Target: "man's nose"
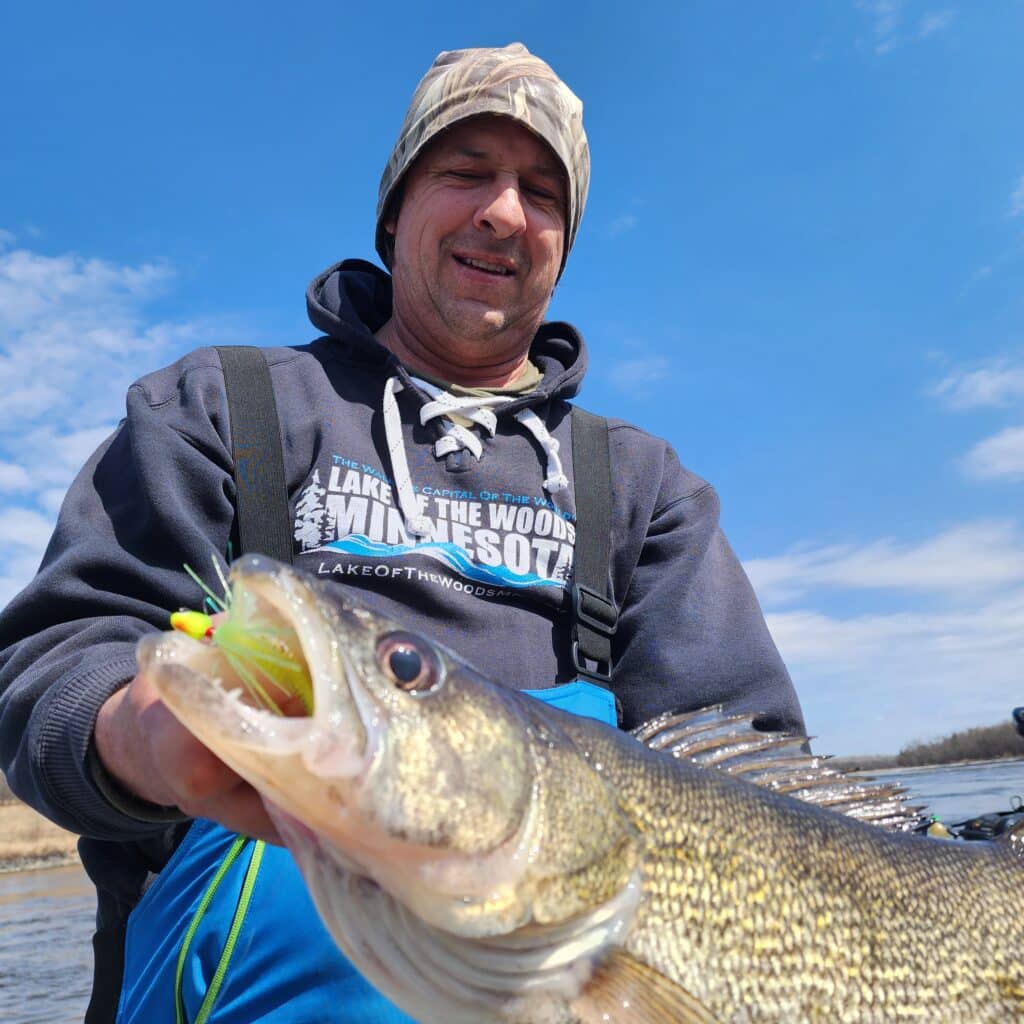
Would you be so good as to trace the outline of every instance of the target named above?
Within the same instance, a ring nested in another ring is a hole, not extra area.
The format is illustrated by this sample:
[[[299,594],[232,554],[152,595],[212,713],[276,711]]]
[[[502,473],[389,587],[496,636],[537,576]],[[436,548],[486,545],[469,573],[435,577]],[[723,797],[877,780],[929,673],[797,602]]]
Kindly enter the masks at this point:
[[[488,229],[498,238],[512,237],[526,231],[526,216],[524,212],[518,187],[510,185],[498,185],[495,190],[478,208],[474,221],[476,228]]]

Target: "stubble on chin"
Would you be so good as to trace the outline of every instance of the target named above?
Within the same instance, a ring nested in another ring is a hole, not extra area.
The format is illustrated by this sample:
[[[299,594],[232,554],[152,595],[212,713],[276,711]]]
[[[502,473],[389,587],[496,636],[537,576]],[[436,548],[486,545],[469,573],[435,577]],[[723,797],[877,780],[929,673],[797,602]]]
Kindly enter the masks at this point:
[[[505,309],[490,307],[483,303],[476,303],[469,301],[448,300],[437,303],[437,310],[443,324],[453,336],[468,342],[486,342],[500,335],[509,327],[510,321],[508,313]]]

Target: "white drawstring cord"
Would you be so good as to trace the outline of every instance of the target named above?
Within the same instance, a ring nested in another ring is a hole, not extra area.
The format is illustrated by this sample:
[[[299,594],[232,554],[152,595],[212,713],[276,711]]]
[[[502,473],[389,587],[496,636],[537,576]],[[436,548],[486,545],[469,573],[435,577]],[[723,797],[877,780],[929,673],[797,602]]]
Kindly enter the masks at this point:
[[[420,423],[425,425],[435,418],[446,417],[441,424],[444,434],[434,445],[435,455],[439,458],[458,450],[469,450],[479,461],[483,452],[482,440],[472,430],[449,419],[454,414],[479,426],[491,436],[495,435],[497,418],[493,409],[511,403],[516,396],[455,396],[428,382],[413,377],[414,383],[432,397],[420,410]],[[408,532],[419,539],[428,538],[433,534],[430,519],[420,512],[409,471],[396,396],[403,388],[401,380],[395,375],[386,381],[382,403],[385,432],[398,501]],[[550,433],[541,418],[531,409],[524,409],[514,414],[515,419],[530,433],[544,451],[546,459],[544,489],[553,494],[567,489],[569,485],[559,455],[560,443]]]
[[[405,521],[407,531],[418,539],[428,538],[432,533],[430,519],[421,513],[411,481],[405,450],[400,416],[395,395],[404,388],[401,379],[393,376],[387,380],[384,391],[382,405],[385,429],[385,433],[399,507]]]
[[[420,421],[424,425],[435,418],[454,414],[477,424],[493,436],[496,430],[497,418],[490,408],[510,403],[512,399],[507,396],[465,397],[454,396],[440,388],[418,378],[413,378],[414,383],[432,397],[432,401],[425,403],[420,410]],[[467,449],[479,460],[482,456],[482,443],[479,437],[461,424],[449,421],[441,423],[446,435],[435,443],[434,449],[437,456],[442,457],[450,452]]]
[[[560,442],[552,436],[539,416],[532,409],[524,409],[514,414],[515,419],[527,429],[541,446],[547,456],[546,477],[543,486],[551,494],[568,489],[569,483],[564,473],[559,454]]]

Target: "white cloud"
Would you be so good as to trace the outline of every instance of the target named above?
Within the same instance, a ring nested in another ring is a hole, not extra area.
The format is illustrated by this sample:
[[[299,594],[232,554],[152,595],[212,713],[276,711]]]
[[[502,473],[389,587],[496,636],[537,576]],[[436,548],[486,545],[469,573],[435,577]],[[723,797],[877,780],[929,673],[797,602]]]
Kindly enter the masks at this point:
[[[31,509],[14,506],[9,506],[0,510],[0,546],[16,545],[41,552],[45,546],[52,531],[52,522],[46,517]]]
[[[799,546],[780,556],[750,560],[744,565],[762,600],[769,605],[794,601],[817,589],[850,590],[879,590],[952,596],[1024,582],[1024,536],[1012,521],[985,520],[954,527],[918,543],[899,543],[887,537],[863,544]]]
[[[901,10],[904,6],[905,0],[857,0],[857,7],[865,11],[874,18],[876,34],[884,35],[893,31],[897,25],[900,17]]]
[[[36,497],[38,505],[46,513],[55,520],[67,491],[66,487],[59,486],[51,488],[44,488],[37,493]]]
[[[928,11],[921,16],[916,31],[911,28],[904,29],[904,24],[908,19],[910,5],[904,0],[857,0],[856,6],[873,19],[874,53],[881,54],[888,53],[897,47],[915,39],[926,39],[949,27],[954,17],[954,11],[950,9]]]
[[[638,396],[644,395],[652,388],[666,379],[670,372],[671,364],[669,358],[653,355],[626,360],[621,360],[611,365],[607,371],[608,377],[615,387],[622,391]]]
[[[74,474],[123,415],[125,391],[133,380],[199,343],[228,340],[204,322],[158,322],[146,316],[146,304],[166,292],[175,278],[169,267],[148,263],[133,267],[71,254],[52,256],[13,246],[15,236],[5,231],[0,234],[0,438],[0,495],[17,496],[18,505],[0,503],[0,604],[27,582],[37,565],[52,528],[59,503]]]
[[[955,370],[928,390],[953,409],[970,409],[986,407],[1015,407],[1024,403],[1024,364],[1001,359],[970,370]],[[1012,425],[977,443],[959,459],[959,467],[968,477],[991,480],[1024,480],[1024,427]]]
[[[17,422],[34,419],[44,414],[47,410],[60,403],[62,396],[60,389],[41,381],[17,383],[17,374],[22,367],[17,360],[4,360],[0,357],[0,390],[6,389],[3,404],[4,419],[13,425]]]
[[[30,508],[22,506],[8,506],[0,509],[0,551],[4,552],[0,560],[0,609],[31,579],[38,566],[53,529],[53,518]]]
[[[22,466],[7,462],[0,462],[0,492],[7,491],[16,491],[27,490],[31,485],[31,478],[26,469]]]
[[[1024,633],[1024,587],[1012,593],[965,608],[930,613],[919,610],[844,618],[806,609],[767,614],[768,625],[789,668],[802,701],[809,731],[819,737],[818,751],[835,753],[893,753],[914,740],[941,736],[962,728],[1008,721],[1009,709],[1024,700],[1020,674],[1020,638]]]
[[[15,551],[7,555],[3,568],[0,572],[0,610],[26,585],[36,572],[39,566],[40,558],[20,551]]]
[[[954,17],[954,12],[948,9],[927,14],[923,17],[920,23],[918,33],[920,38],[925,38],[945,29],[950,25]]]
[[[990,265],[984,265],[977,268],[970,276],[961,292],[961,296],[970,289],[982,282],[991,277],[993,273],[993,267]]]
[[[1024,175],[1022,175],[1010,197],[1010,216],[1014,217],[1024,215]]]
[[[143,323],[143,304],[163,290],[171,276],[167,269],[146,265],[137,269],[73,256],[50,257],[20,249],[0,254],[0,391],[4,396],[0,432],[13,444],[41,422],[59,429],[67,422],[88,430],[103,424],[108,428],[118,419],[122,393],[142,367],[155,366],[174,345],[187,339],[193,328],[188,324],[167,325]]]
[[[880,54],[890,51],[897,43],[896,32],[900,22],[904,0],[857,0],[857,7],[865,12],[873,18],[873,29],[875,37],[875,52]]]
[[[1006,405],[1015,399],[1024,399],[1024,365],[1014,364],[1004,360],[998,360],[972,370],[959,370],[948,375],[930,389],[932,394],[941,398],[952,408],[962,409]]]
[[[615,218],[608,227],[608,236],[613,239],[618,237],[632,230],[637,225],[637,217],[632,214],[624,214]]]
[[[1024,480],[1024,427],[1009,427],[975,445],[962,459],[961,464],[966,475],[981,479],[993,479]]]
[[[111,431],[108,426],[104,425],[96,428],[74,431],[63,435],[59,440],[64,464],[74,469],[79,468],[93,451],[110,435]]]
[[[1012,521],[982,521],[958,525],[924,540],[900,544],[888,538],[855,545],[803,545],[780,556],[750,561],[745,566],[767,610],[766,618],[799,692],[810,732],[819,737],[818,750],[836,753],[893,753],[915,739],[940,736],[960,728],[1006,721],[1011,706],[1024,702],[1024,685],[1020,676],[1021,638],[1024,634],[1024,531]],[[885,593],[884,610],[865,614],[834,610],[853,603],[851,598],[870,589]]]
[[[913,611],[855,616],[844,619],[805,609],[769,614],[773,635],[790,659],[806,665],[814,664],[840,671],[864,664],[880,664],[879,655],[905,663],[919,663],[927,657],[976,659],[983,653],[1013,656],[1020,648],[1020,637],[1024,631],[1024,590],[1018,590],[1004,598],[986,601],[973,608],[931,612]]]
[[[121,343],[133,349],[139,340],[131,328],[138,328],[138,303],[154,297],[173,277],[169,268],[148,264],[137,267],[120,266],[96,259],[86,259],[73,255],[51,257],[23,249],[16,249],[4,254],[0,262],[0,325],[4,330],[47,329],[50,336],[67,337],[68,329],[83,329],[94,337],[101,337],[112,329],[121,335]]]

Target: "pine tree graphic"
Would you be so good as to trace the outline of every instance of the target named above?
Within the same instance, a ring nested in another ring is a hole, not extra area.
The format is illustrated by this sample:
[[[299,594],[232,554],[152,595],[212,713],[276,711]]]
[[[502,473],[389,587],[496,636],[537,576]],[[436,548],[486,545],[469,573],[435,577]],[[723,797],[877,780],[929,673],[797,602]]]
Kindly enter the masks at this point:
[[[320,546],[323,541],[322,534],[322,526],[325,509],[321,502],[327,491],[319,484],[319,470],[314,470],[311,482],[300,495],[296,510],[295,539],[301,542],[302,550],[307,551]]]
[[[329,543],[338,538],[338,528],[337,523],[338,513],[335,505],[326,509],[325,521],[322,526],[323,543]]]

